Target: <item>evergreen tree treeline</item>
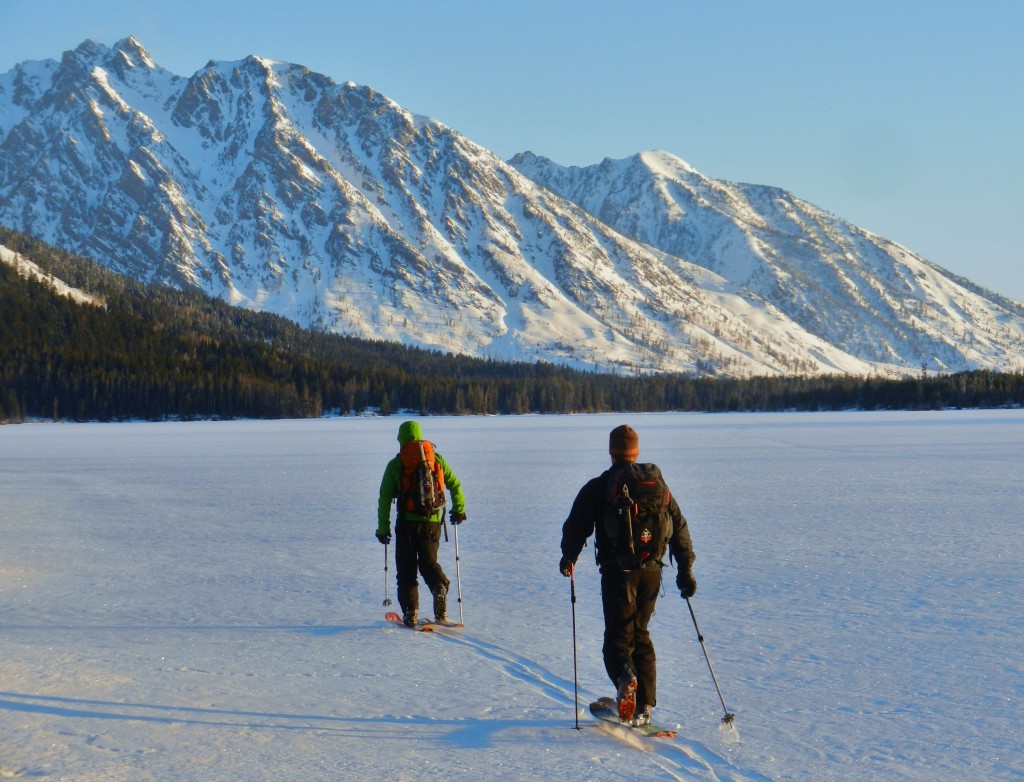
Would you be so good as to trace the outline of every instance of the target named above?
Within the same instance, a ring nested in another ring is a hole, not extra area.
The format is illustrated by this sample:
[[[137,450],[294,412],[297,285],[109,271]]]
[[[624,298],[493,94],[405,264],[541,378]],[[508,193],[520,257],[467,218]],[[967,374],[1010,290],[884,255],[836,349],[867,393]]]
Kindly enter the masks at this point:
[[[308,331],[281,317],[236,308],[197,292],[144,285],[24,235],[0,227],[0,243],[32,260],[49,274],[105,300],[106,308],[79,304],[58,294],[47,283],[24,278],[12,267],[0,262],[0,422],[33,419],[84,421],[317,417],[326,413],[413,410],[423,415],[676,411],[729,411],[972,408],[1024,405],[1024,374],[977,371],[945,376],[927,375],[900,380],[843,376],[713,379],[671,375],[628,377],[582,372],[550,365],[498,362]]]

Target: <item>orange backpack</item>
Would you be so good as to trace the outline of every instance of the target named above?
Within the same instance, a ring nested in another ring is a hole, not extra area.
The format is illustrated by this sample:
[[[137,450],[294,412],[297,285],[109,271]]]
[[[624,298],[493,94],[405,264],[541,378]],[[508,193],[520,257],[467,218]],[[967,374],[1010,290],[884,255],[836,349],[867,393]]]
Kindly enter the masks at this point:
[[[431,442],[423,440],[412,440],[401,447],[400,456],[402,463],[400,511],[428,518],[445,506],[443,469],[435,456],[434,447]]]

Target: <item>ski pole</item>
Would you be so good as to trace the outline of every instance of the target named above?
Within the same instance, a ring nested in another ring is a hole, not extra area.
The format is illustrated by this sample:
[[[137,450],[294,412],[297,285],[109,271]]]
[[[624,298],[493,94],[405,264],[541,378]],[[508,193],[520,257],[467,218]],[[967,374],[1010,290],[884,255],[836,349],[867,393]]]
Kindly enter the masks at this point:
[[[384,544],[384,573],[385,593],[385,597],[383,602],[383,606],[390,606],[392,602],[388,595],[388,545]]]
[[[460,623],[464,625],[463,606],[463,602],[461,588],[460,563],[460,558],[458,538],[458,532],[459,524],[453,524],[455,551],[456,575],[458,600],[460,615]]]
[[[704,643],[704,639],[699,629],[695,615],[689,598],[685,599],[702,649],[717,692],[725,714],[721,721],[724,725],[728,726],[732,724],[735,717],[727,708],[716,676],[709,657]]]
[[[575,730],[580,730],[579,719],[578,671],[577,664],[576,612],[575,614],[576,597],[574,574],[574,564],[570,564],[570,578],[572,625],[573,658],[574,678],[575,725]]]

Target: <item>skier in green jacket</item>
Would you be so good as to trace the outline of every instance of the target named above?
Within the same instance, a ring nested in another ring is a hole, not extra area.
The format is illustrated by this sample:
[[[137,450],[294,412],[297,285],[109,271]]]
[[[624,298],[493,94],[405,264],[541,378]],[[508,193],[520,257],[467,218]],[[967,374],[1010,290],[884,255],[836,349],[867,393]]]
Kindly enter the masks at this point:
[[[442,456],[434,452],[432,443],[424,440],[419,422],[407,421],[400,425],[397,439],[402,449],[386,466],[380,487],[376,538],[385,545],[392,541],[390,514],[392,505],[397,500],[397,519],[395,527],[395,550],[397,594],[405,625],[415,626],[418,620],[419,599],[417,573],[422,576],[432,594],[435,621],[442,622],[447,620],[446,596],[450,583],[437,559],[445,510],[443,492],[446,487],[451,496],[452,506],[449,518],[455,526],[466,520],[465,500],[460,481]],[[423,463],[434,481],[427,489],[437,494],[435,503],[424,505],[417,493],[421,487],[412,485],[419,462]]]

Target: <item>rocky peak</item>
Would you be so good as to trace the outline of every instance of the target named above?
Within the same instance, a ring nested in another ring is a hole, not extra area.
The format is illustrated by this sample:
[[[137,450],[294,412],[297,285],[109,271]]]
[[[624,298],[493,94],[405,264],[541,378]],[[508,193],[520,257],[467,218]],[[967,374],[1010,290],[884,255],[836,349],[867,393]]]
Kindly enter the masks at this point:
[[[96,260],[138,279],[202,288],[235,304],[285,315],[304,326],[493,358],[540,359],[590,369],[636,372],[668,371],[715,375],[896,372],[984,367],[1024,368],[1024,319],[995,299],[951,277],[904,249],[845,223],[778,189],[710,180],[668,152],[648,152],[587,167],[563,167],[529,152],[505,162],[436,120],[409,112],[369,86],[340,83],[300,66],[251,56],[237,62],[212,62],[187,79],[161,70],[138,41],[128,37],[109,49],[89,40],[51,66],[25,66],[0,80],[0,198],[0,222]]]

